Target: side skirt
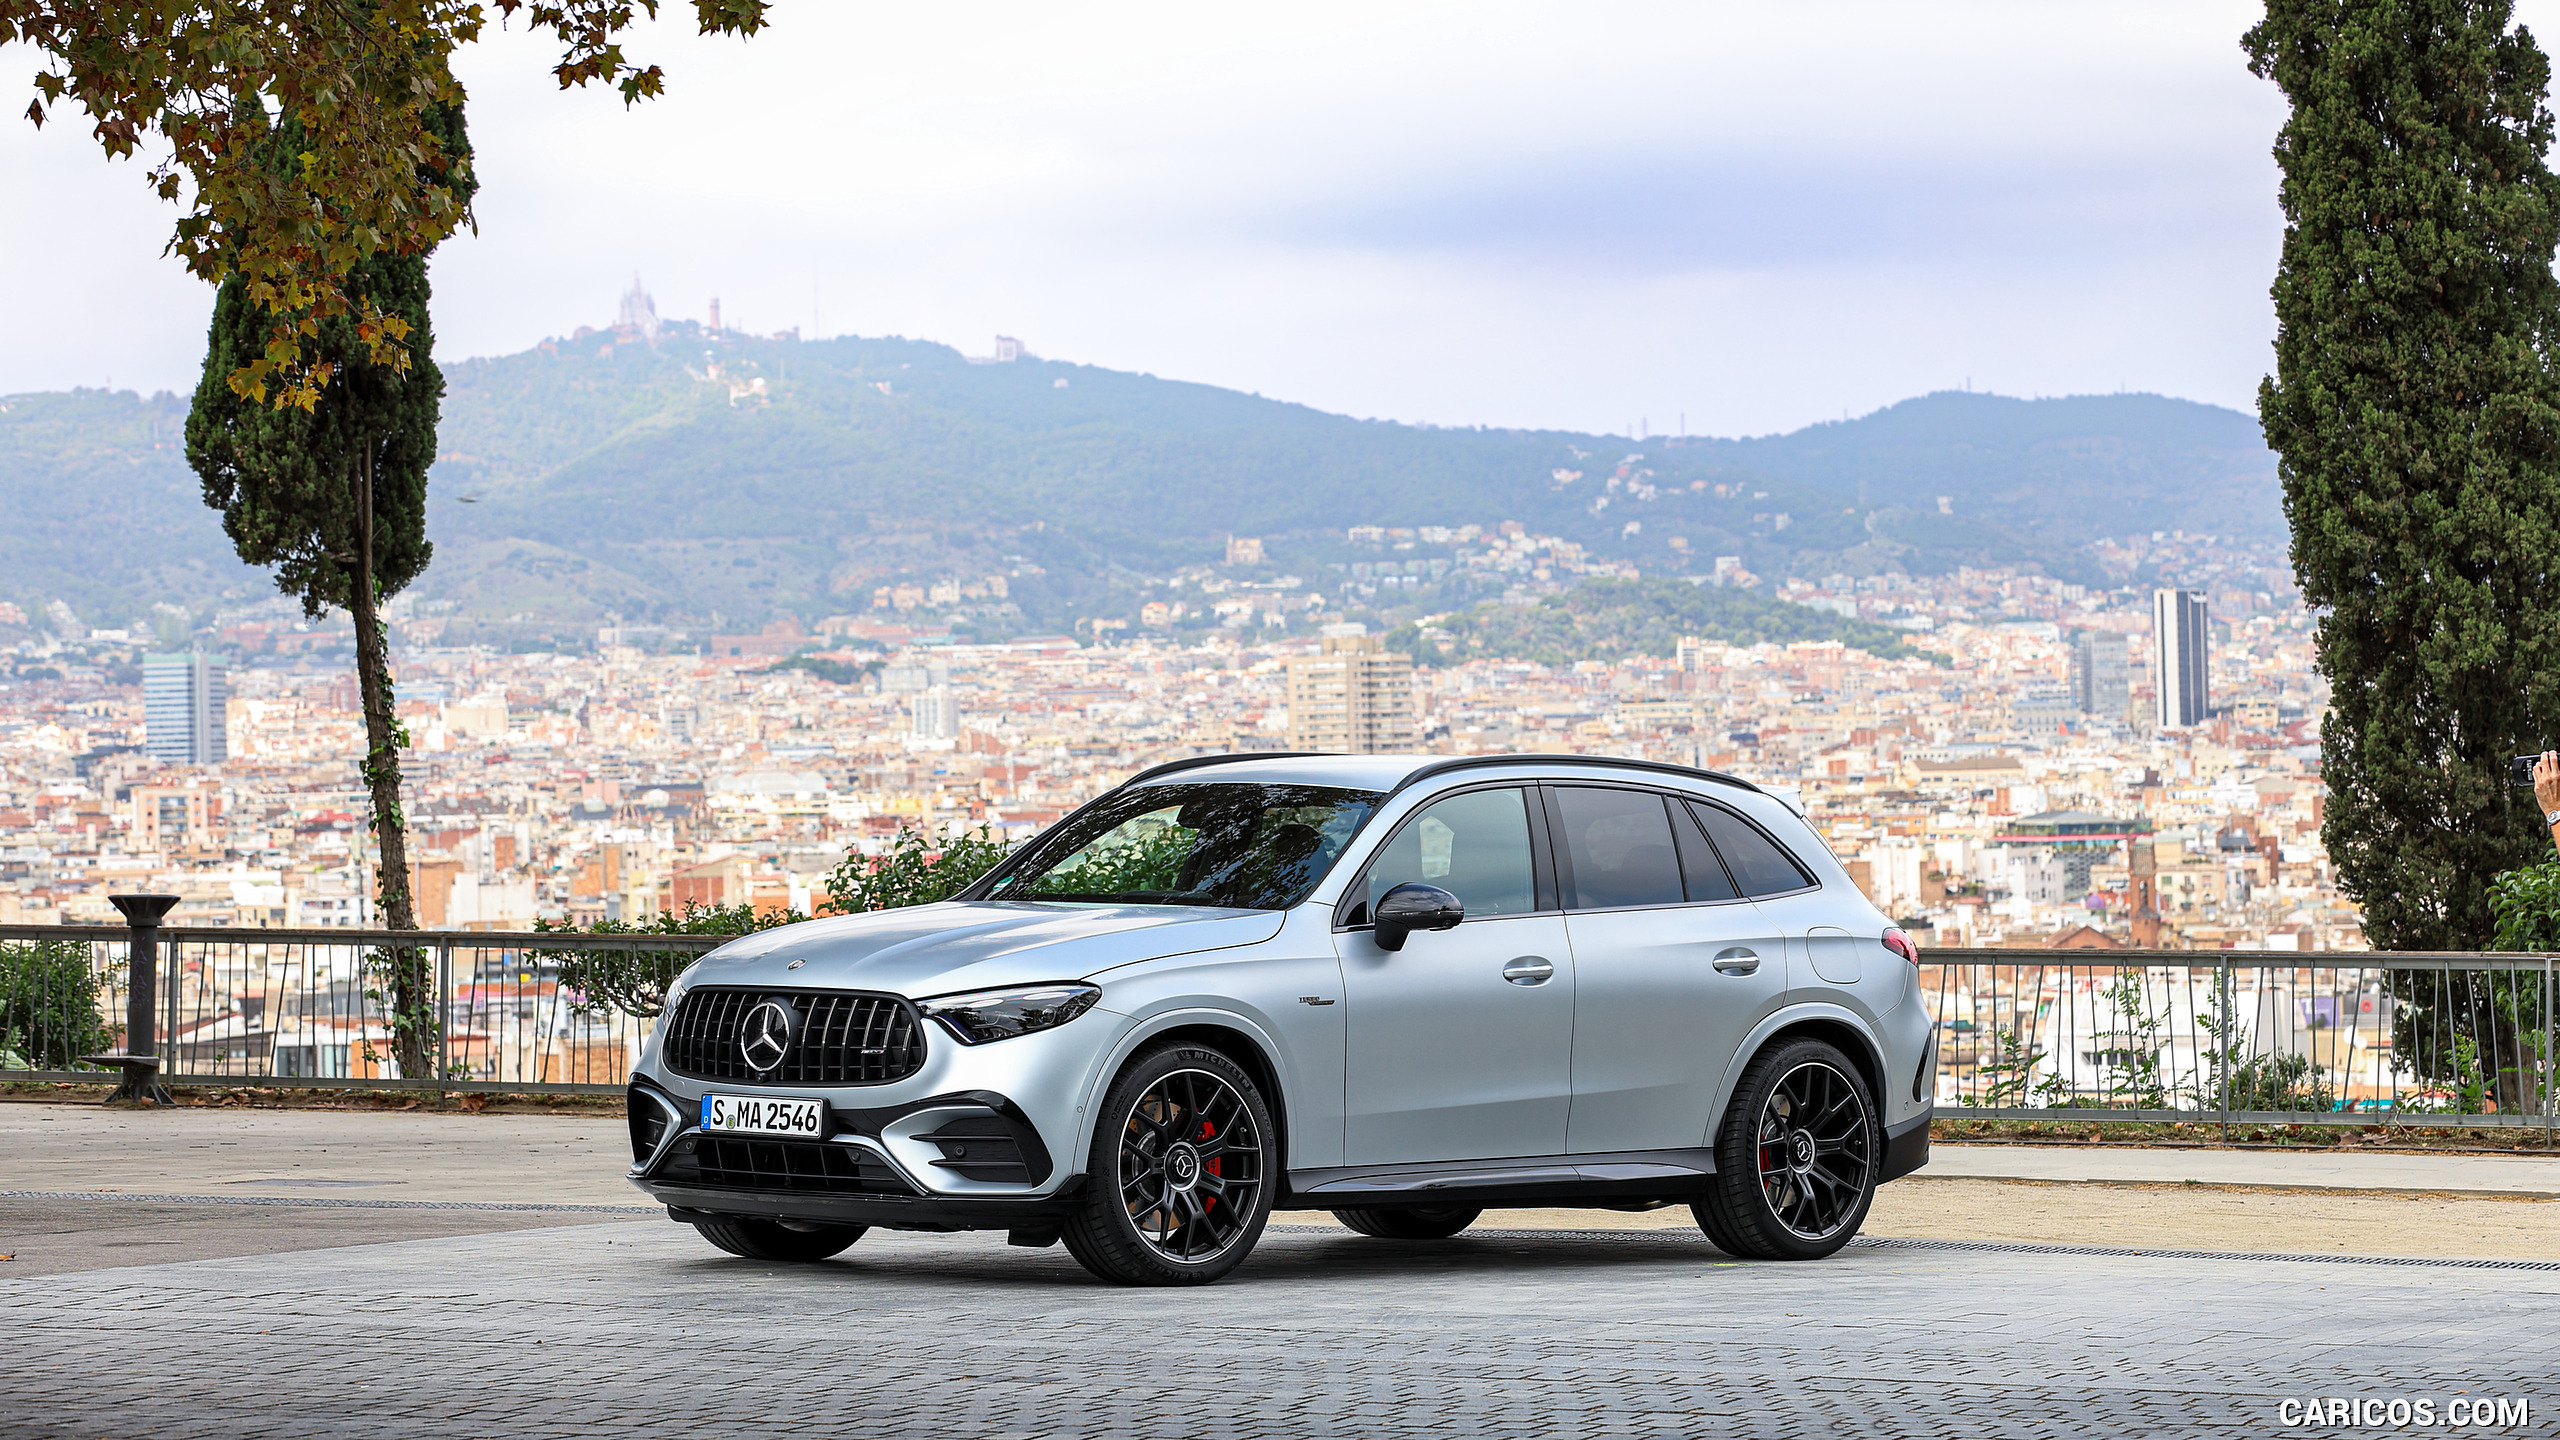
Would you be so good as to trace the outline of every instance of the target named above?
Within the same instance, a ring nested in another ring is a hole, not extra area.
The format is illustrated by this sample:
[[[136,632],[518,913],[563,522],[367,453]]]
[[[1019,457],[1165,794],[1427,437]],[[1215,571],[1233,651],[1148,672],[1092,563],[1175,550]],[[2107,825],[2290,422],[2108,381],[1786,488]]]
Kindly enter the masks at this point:
[[[1294,1170],[1275,1209],[1393,1208],[1461,1204],[1510,1207],[1599,1206],[1673,1200],[1705,1192],[1714,1173],[1713,1153],[1703,1148]]]

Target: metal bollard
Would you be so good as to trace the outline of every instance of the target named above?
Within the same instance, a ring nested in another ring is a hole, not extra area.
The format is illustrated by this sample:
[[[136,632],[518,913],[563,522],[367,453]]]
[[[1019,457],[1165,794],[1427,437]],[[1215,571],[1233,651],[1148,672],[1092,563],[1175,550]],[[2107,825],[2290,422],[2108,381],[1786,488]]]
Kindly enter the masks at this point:
[[[174,1101],[160,1078],[161,1064],[156,1045],[156,997],[159,930],[163,916],[179,902],[179,896],[130,894],[107,897],[127,921],[130,936],[126,1044],[119,1054],[91,1058],[121,1065],[124,1077],[109,1102],[130,1101],[141,1104],[174,1105]]]

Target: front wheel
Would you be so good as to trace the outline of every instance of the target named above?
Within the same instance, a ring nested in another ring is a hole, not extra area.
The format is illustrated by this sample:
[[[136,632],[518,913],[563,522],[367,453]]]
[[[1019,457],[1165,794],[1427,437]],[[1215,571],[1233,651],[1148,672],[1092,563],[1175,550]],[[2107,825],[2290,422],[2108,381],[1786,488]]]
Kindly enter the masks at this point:
[[[1224,1277],[1250,1253],[1265,1227],[1273,1200],[1274,1129],[1266,1103],[1252,1079],[1226,1055],[1194,1046],[1170,1046],[1133,1060],[1106,1095],[1089,1159],[1087,1196],[1063,1227],[1062,1239],[1079,1264],[1101,1279],[1132,1285],[1201,1285]]]
[[[1480,1207],[1443,1206],[1394,1209],[1337,1209],[1330,1212],[1340,1223],[1358,1233],[1372,1237],[1414,1240],[1439,1239],[1456,1235],[1471,1226],[1483,1213]]]
[[[1836,1046],[1802,1039],[1764,1052],[1746,1070],[1717,1139],[1715,1173],[1707,1199],[1691,1206],[1701,1228],[1716,1246],[1745,1259],[1817,1260],[1833,1254],[1853,1238],[1866,1216],[1878,1182],[1879,1137],[1873,1107],[1856,1068]]]
[[[868,1231],[863,1225],[834,1225],[794,1228],[774,1221],[743,1217],[718,1217],[692,1222],[700,1234],[716,1248],[745,1258],[783,1262],[813,1262],[827,1259],[847,1249]]]

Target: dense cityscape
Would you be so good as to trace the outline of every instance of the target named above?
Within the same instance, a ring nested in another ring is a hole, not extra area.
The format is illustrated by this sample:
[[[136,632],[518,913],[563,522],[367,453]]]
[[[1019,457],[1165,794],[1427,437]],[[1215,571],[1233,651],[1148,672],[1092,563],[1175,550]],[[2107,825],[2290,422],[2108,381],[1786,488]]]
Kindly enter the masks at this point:
[[[2321,686],[2310,631],[2273,550],[2164,533],[2097,542],[2091,553],[2112,571],[2179,577],[2183,588],[2092,588],[2010,570],[1786,578],[1770,588],[1786,600],[1907,630],[1934,657],[1883,660],[1833,642],[1743,646],[1685,639],[1675,655],[1562,664],[1395,656],[1357,619],[1387,567],[1247,588],[1221,576],[1262,560],[1258,543],[1232,542],[1227,565],[1183,574],[1138,616],[993,644],[953,639],[951,620],[1004,595],[1002,575],[882,587],[868,610],[730,636],[608,625],[578,654],[445,646],[433,607],[394,602],[395,660],[421,924],[438,929],[509,930],[738,904],[809,912],[847,851],[881,851],[902,828],[1023,838],[1143,765],[1191,754],[1268,749],[1417,749],[1437,753],[1568,752],[1673,760],[1793,789],[1859,883],[1928,944],[2348,950],[2362,945],[2355,907],[2337,895],[2319,842]],[[113,922],[108,892],[151,888],[183,897],[174,922],[210,926],[343,926],[375,921],[349,629],[271,600],[141,634],[5,607],[15,678],[0,683],[0,923]],[[1464,527],[1424,536],[1441,545],[1488,541],[1454,563],[1514,576],[1511,604],[1567,585],[1585,569],[1577,548],[1507,527]],[[2172,633],[2167,707],[2158,658],[2163,625]]]

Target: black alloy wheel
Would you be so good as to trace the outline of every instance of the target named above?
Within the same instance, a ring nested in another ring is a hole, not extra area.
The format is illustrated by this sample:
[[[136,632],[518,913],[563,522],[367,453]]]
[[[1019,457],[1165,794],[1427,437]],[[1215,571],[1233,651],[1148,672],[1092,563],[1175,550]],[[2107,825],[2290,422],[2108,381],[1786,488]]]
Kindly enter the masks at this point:
[[[1874,1108],[1856,1068],[1837,1048],[1817,1040],[1800,1040],[1761,1053],[1744,1073],[1718,1137],[1715,1174],[1708,1198],[1691,1207],[1701,1228],[1718,1248],[1745,1258],[1797,1260],[1822,1258],[1836,1252],[1856,1234],[1873,1200],[1880,1146]]]
[[[1338,1209],[1330,1212],[1340,1223],[1358,1233],[1372,1237],[1413,1240],[1438,1239],[1454,1236],[1471,1226],[1483,1213],[1480,1207],[1443,1206],[1388,1209]]]
[[[867,1232],[863,1225],[813,1225],[802,1229],[766,1219],[728,1216],[692,1221],[696,1228],[714,1247],[744,1258],[782,1262],[813,1262],[827,1259],[849,1248]]]
[[[1125,1070],[1106,1097],[1089,1160],[1086,1198],[1064,1227],[1062,1238],[1078,1262],[1099,1278],[1132,1285],[1202,1284],[1222,1278],[1244,1260],[1258,1240],[1270,1215],[1269,1148],[1273,1128],[1265,1101],[1251,1078],[1227,1056],[1204,1048],[1176,1045],[1139,1057]]]

